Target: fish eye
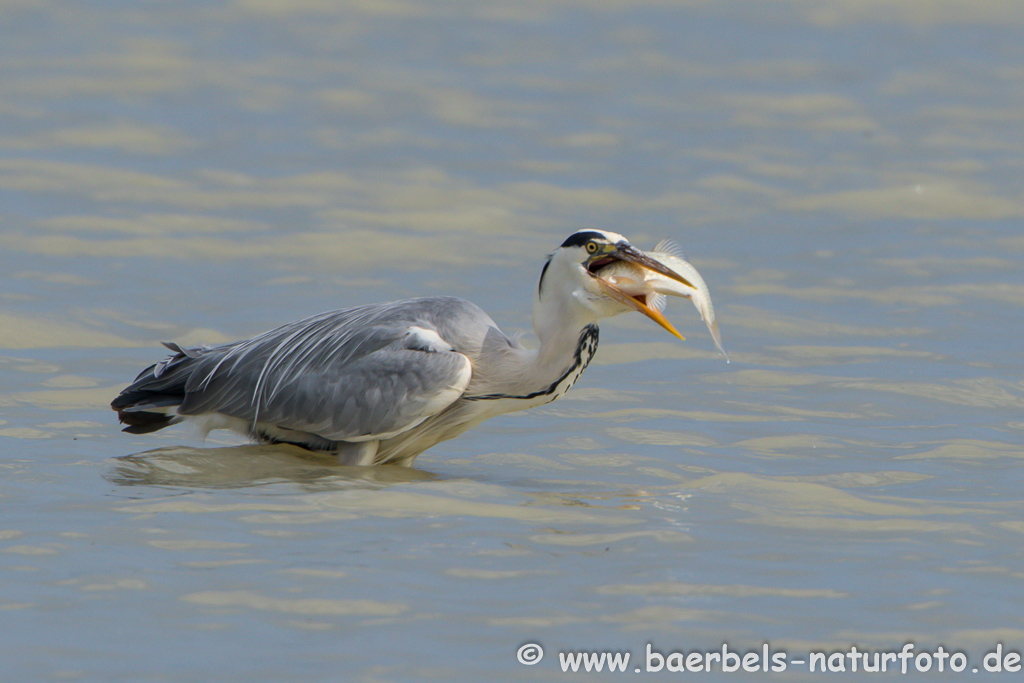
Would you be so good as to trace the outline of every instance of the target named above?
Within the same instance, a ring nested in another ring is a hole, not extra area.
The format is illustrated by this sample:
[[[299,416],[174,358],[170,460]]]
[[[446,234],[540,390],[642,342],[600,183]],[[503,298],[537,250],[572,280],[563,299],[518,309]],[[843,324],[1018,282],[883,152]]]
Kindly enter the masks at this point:
[[[593,254],[597,252],[598,248],[598,244],[594,241],[591,241],[586,244],[586,249],[588,253]]]

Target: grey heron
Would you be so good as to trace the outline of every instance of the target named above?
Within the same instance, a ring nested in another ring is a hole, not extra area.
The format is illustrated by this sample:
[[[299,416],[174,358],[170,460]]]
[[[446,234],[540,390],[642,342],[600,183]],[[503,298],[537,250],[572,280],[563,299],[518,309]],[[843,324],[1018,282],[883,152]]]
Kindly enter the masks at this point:
[[[599,320],[630,311],[642,313],[679,338],[683,338],[660,312],[666,294],[692,298],[721,349],[708,289],[696,269],[672,251],[642,252],[617,233],[586,229],[569,236],[545,261],[534,295],[532,324],[540,345],[530,350],[503,333],[485,312],[472,303],[453,297],[422,298],[363,306],[321,314],[288,324],[247,340],[211,347],[189,348],[166,342],[173,355],[145,369],[111,404],[128,433],[145,434],[185,420],[195,421],[203,432],[227,428],[264,443],[286,443],[337,454],[340,462],[351,465],[410,464],[421,452],[494,416],[551,402],[564,394],[580,377],[597,350]]]

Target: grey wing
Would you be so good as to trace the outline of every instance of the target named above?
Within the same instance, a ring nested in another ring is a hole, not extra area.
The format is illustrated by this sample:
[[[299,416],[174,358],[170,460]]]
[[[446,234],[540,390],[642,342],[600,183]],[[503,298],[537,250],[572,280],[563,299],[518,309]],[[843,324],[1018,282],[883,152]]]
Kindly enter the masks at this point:
[[[185,399],[177,411],[184,416],[217,412],[254,422],[317,434],[330,440],[353,441],[388,438],[411,428],[443,410],[461,396],[472,379],[471,361],[440,334],[439,330],[452,331],[453,317],[483,329],[493,324],[487,316],[465,302],[454,299],[428,299],[378,305],[325,314],[294,323],[237,344],[199,351],[185,386]]]

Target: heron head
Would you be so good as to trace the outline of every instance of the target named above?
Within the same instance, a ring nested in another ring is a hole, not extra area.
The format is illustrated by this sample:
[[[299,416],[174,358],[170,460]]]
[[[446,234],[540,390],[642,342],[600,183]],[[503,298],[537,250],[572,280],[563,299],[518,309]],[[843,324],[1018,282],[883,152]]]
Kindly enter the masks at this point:
[[[688,280],[655,259],[632,246],[625,237],[614,232],[595,230],[583,230],[570,235],[552,255],[543,269],[537,295],[542,298],[546,288],[567,285],[573,299],[593,314],[594,319],[609,317],[631,311],[637,311],[650,318],[680,339],[685,339],[659,311],[649,305],[649,297],[655,293],[644,285],[644,271],[652,272],[695,290]]]

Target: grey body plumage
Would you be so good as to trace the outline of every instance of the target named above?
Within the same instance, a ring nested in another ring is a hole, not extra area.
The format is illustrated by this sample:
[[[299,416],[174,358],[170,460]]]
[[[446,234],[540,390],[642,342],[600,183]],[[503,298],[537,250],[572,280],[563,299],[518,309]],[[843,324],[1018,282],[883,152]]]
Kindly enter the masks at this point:
[[[212,347],[187,348],[167,343],[174,355],[145,369],[112,403],[128,433],[147,433],[184,420],[194,420],[203,430],[226,428],[245,433],[261,443],[293,443],[310,449],[332,451],[347,464],[411,463],[418,454],[436,443],[453,437],[492,416],[555,400],[569,389],[589,363],[597,347],[597,320],[638,306],[603,297],[599,278],[587,270],[596,245],[612,256],[632,250],[620,235],[590,231],[573,235],[547,263],[534,302],[534,326],[542,345],[529,350],[500,331],[492,319],[476,305],[454,297],[435,297],[361,306],[306,318],[243,341]]]

